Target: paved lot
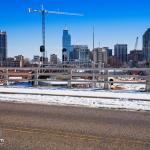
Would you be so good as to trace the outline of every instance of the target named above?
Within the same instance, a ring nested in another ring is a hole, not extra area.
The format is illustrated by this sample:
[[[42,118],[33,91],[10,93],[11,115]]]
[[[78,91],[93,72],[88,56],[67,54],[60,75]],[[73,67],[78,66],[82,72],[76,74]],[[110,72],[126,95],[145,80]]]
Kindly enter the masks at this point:
[[[150,150],[150,112],[131,112],[115,110],[96,109],[86,108],[69,107],[63,106],[50,106],[40,105],[24,104],[4,103],[0,102],[0,140],[2,137],[5,141],[4,144],[0,144],[0,150]]]

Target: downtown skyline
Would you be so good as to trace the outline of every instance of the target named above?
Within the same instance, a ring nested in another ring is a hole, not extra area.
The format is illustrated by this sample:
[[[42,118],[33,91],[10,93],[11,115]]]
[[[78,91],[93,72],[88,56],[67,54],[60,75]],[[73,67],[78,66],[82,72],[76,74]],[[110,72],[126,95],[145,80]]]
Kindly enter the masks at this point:
[[[55,2],[51,0],[45,0],[44,3],[45,9],[52,10],[69,11],[67,12],[83,13],[84,17],[70,16],[46,15],[46,48],[49,58],[49,54],[55,53],[61,58],[62,42],[62,33],[66,25],[71,35],[73,44],[88,45],[91,50],[92,48],[92,34],[93,24],[95,27],[95,47],[99,46],[103,47],[107,46],[113,49],[115,44],[128,44],[128,51],[134,49],[135,40],[138,35],[139,39],[138,49],[142,49],[142,36],[145,31],[150,25],[150,11],[148,8],[148,4],[150,4],[147,0],[140,1],[138,2],[134,0],[131,2],[128,0],[120,3],[118,0],[111,0],[106,2],[94,0],[92,1],[88,0],[72,1],[72,3],[66,0],[58,1],[60,0],[55,0]],[[32,58],[33,55],[40,55],[39,48],[41,44],[41,15],[36,13],[32,15],[28,13],[28,8],[31,7],[34,9],[39,9],[42,2],[41,0],[15,0],[12,2],[6,0],[1,2],[0,9],[0,14],[1,20],[0,25],[0,29],[7,31],[8,41],[8,56],[12,56],[22,54],[26,57]]]

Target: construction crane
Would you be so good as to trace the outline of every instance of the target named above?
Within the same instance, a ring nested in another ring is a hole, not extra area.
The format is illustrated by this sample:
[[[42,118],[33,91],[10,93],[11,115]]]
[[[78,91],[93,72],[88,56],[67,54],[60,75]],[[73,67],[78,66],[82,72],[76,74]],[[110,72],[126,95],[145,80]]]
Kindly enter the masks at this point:
[[[40,48],[41,53],[43,53],[42,58],[42,64],[44,64],[45,52],[45,14],[55,14],[60,15],[75,16],[84,16],[82,14],[74,13],[65,12],[57,11],[53,11],[45,10],[43,5],[42,3],[41,9],[37,10],[36,9],[34,10],[31,8],[29,8],[29,13],[35,13],[33,12],[41,13],[42,19],[42,44],[43,44]]]
[[[136,40],[134,48],[134,52],[133,63],[134,66],[137,66],[138,60],[138,54],[137,50],[139,37],[137,37]]]
[[[139,37],[137,37],[136,40],[134,50],[136,51],[137,50]]]

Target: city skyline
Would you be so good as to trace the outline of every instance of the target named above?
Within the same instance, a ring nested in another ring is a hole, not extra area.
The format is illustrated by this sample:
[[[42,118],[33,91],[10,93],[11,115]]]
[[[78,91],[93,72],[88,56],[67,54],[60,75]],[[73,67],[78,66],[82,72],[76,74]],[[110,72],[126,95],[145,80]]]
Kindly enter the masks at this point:
[[[114,44],[128,44],[128,50],[134,49],[135,40],[138,35],[139,37],[139,42],[138,49],[142,49],[142,35],[150,25],[150,16],[149,18],[150,11],[148,7],[149,2],[145,0],[139,2],[126,0],[125,3],[115,0],[115,2],[111,0],[106,2],[93,0],[94,1],[87,0],[73,1],[70,3],[66,0],[61,1],[55,0],[55,2],[51,0],[45,0],[44,3],[45,8],[51,10],[57,10],[66,11],[78,13],[83,13],[85,17],[49,15],[46,18],[46,42],[48,55],[55,53],[61,58],[62,46],[62,32],[66,25],[67,26],[72,38],[72,43],[79,45],[88,45],[91,50],[92,48],[92,36],[93,24],[95,27],[95,47],[99,46],[103,47],[107,46],[114,49]],[[30,15],[27,10],[30,6],[35,9],[39,9],[42,2],[41,0],[15,0],[11,2],[8,0],[1,2],[0,10],[0,14],[1,20],[0,29],[7,31],[8,39],[8,56],[12,56],[22,54],[26,57],[32,58],[33,55],[40,55],[39,48],[41,44],[41,20],[40,15],[36,14]]]

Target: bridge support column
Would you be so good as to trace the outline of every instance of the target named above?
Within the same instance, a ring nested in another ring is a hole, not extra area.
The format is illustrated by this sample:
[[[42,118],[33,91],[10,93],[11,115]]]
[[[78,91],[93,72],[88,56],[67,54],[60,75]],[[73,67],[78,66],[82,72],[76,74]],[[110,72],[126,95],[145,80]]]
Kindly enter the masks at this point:
[[[68,80],[68,86],[67,84],[68,88],[72,88],[72,83],[71,85],[73,71],[71,68],[70,73],[70,80]]]
[[[71,88],[71,81],[68,81],[68,88]]]
[[[6,69],[6,85],[9,85],[9,80],[8,69]]]
[[[9,85],[9,80],[8,69],[5,69],[3,70],[5,74],[4,77],[6,85]]]
[[[108,78],[109,74],[108,70],[105,70],[104,73],[104,88],[105,90],[109,90],[110,88],[108,81]]]
[[[92,82],[92,88],[95,88],[96,87],[95,78],[95,73],[93,73]]]
[[[150,71],[147,77],[146,84],[146,91],[148,91],[149,93],[150,89]]]
[[[38,86],[38,80],[39,74],[38,73],[38,69],[34,72],[36,72],[36,74],[34,78],[34,86]]]

